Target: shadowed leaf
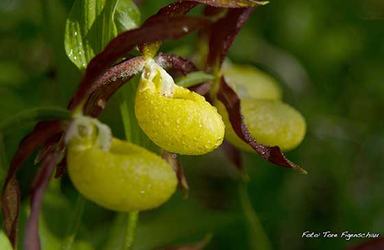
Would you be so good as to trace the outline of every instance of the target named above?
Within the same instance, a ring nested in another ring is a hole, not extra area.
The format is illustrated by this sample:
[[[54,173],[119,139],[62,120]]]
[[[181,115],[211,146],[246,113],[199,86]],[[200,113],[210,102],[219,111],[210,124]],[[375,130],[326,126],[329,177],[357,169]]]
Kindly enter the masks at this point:
[[[248,130],[248,129],[244,123],[242,114],[241,113],[241,106],[240,99],[236,93],[225,81],[222,76],[219,90],[217,94],[218,99],[224,104],[228,113],[231,124],[234,130],[239,137],[253,148],[261,157],[270,162],[276,165],[297,170],[302,173],[306,173],[306,171],[297,165],[288,160],[283,154],[278,146],[267,146],[257,143]]]

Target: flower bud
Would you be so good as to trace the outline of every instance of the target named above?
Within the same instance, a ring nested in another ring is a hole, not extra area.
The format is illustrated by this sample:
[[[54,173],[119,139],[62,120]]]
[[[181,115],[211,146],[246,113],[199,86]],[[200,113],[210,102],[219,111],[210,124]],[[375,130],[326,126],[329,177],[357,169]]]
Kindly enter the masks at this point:
[[[152,60],[148,62],[144,70],[136,95],[135,112],[139,125],[150,139],[160,147],[168,151],[181,154],[192,155],[198,155],[207,153],[215,149],[222,143],[224,135],[224,123],[216,108],[211,105],[200,95],[185,88],[176,85],[169,74]]]

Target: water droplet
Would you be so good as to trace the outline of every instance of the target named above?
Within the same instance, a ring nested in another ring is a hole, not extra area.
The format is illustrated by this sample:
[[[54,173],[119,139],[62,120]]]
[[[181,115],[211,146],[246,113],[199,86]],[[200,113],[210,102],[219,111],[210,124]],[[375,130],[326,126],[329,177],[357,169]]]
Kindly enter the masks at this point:
[[[182,29],[184,32],[188,32],[189,31],[188,27],[184,26]]]

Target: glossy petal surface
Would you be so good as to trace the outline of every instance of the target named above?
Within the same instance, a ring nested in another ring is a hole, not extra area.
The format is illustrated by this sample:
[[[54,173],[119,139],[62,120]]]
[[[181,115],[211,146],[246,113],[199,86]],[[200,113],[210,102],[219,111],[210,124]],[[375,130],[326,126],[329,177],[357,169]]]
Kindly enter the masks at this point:
[[[224,135],[224,123],[216,108],[209,104],[202,96],[187,89],[170,83],[166,86],[161,82],[167,80],[160,73],[152,79],[145,79],[145,71],[136,95],[135,110],[139,125],[151,140],[160,147],[170,152],[189,155],[198,155],[207,153],[215,149],[222,143]]]
[[[176,175],[171,166],[160,157],[143,148],[137,146],[133,144],[114,139],[111,147],[109,151],[104,151],[97,147],[93,147],[83,150],[78,150],[78,147],[69,146],[68,153],[68,169],[71,180],[75,186],[85,197],[106,208],[122,212],[151,209],[159,206],[169,199],[174,192],[177,184],[177,180]]]

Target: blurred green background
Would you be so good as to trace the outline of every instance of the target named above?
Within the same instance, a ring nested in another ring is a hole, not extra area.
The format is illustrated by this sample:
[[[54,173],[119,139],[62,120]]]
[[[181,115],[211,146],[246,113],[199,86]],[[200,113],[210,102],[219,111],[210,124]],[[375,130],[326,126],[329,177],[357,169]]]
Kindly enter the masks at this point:
[[[230,50],[230,57],[234,62],[258,65],[271,71],[281,80],[285,100],[303,113],[308,123],[308,132],[304,141],[298,148],[288,153],[289,158],[302,166],[310,173],[306,176],[273,166],[253,154],[243,154],[250,180],[246,187],[241,184],[236,173],[220,150],[202,157],[184,157],[182,161],[191,188],[188,200],[180,192],[161,208],[140,215],[135,249],[139,250],[196,242],[208,236],[213,236],[205,249],[265,249],[269,245],[274,249],[292,250],[301,249],[343,249],[364,240],[326,239],[302,239],[303,231],[368,232],[384,233],[384,0],[310,0],[272,0],[268,5],[257,8]],[[80,80],[81,74],[65,55],[63,42],[65,19],[72,5],[72,0],[0,0],[0,122],[23,110],[40,106],[64,106]],[[41,231],[44,244],[50,244],[49,250],[64,238],[76,195],[68,179],[64,178],[60,183],[56,180],[51,185],[45,199]],[[77,240],[77,249],[114,249],[122,232],[119,227],[125,219],[87,202]],[[0,133],[1,179],[5,169],[20,140],[33,125],[26,123],[11,128]],[[123,137],[121,119],[112,101],[103,118],[113,128],[116,135]],[[162,0],[145,0],[139,6],[144,18],[154,13],[162,6],[170,2]],[[34,168],[31,160],[19,175],[24,193],[28,190]],[[178,50],[189,46],[187,38],[184,42],[173,42],[163,46],[163,51]],[[22,219],[28,209],[24,205]]]

